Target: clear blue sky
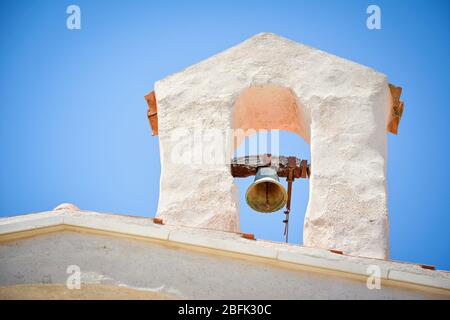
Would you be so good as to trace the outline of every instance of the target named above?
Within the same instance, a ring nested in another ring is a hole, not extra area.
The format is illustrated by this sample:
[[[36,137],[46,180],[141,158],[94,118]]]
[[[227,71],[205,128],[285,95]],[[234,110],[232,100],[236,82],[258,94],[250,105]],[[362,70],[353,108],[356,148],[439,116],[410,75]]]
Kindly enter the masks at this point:
[[[448,97],[450,78],[449,57],[450,1],[202,1],[32,1],[2,0],[0,6],[0,141],[1,145],[0,180],[0,216],[49,210],[62,202],[72,202],[84,209],[153,217],[157,207],[160,169],[158,139],[151,137],[143,95],[152,89],[155,81],[230,47],[259,32],[269,31],[374,68],[388,75],[390,82],[402,86],[406,108],[398,136],[389,135],[388,184],[392,259],[431,264],[450,270],[449,115]],[[242,229],[264,239],[282,240],[282,213],[266,216],[252,212],[242,203]],[[305,180],[294,184],[295,194],[290,234],[292,242],[300,242],[308,189]],[[308,146],[294,134],[282,133],[281,153],[309,158]],[[378,4],[382,11],[382,30],[367,30],[366,25],[366,9],[369,4]],[[80,5],[82,15],[82,30],[66,29],[66,7],[71,4]],[[243,192],[252,179],[238,181],[243,201]]]

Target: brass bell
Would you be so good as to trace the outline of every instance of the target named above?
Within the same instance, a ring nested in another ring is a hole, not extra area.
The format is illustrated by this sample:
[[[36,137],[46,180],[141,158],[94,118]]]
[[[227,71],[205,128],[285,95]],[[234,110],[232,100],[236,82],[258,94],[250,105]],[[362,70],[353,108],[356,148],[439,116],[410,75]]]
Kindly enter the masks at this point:
[[[279,180],[276,170],[270,167],[259,167],[256,174],[254,182],[248,187],[246,194],[246,201],[249,206],[256,211],[261,212],[268,213],[277,211],[284,207],[287,201],[287,192]]]

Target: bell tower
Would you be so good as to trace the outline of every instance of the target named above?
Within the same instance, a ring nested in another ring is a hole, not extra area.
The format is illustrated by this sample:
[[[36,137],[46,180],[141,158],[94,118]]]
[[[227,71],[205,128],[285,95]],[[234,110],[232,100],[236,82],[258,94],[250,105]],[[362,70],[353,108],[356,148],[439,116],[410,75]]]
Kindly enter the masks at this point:
[[[304,224],[304,246],[339,249],[347,254],[386,259],[389,253],[386,178],[386,131],[396,133],[404,106],[400,99],[401,89],[388,84],[386,76],[372,69],[269,33],[261,33],[234,47],[157,82],[152,93],[146,96],[149,107],[149,117],[154,133],[159,135],[161,162],[160,192],[157,217],[168,224],[239,232],[239,206],[236,187],[233,182],[231,152],[233,148],[233,131],[240,129],[243,133],[238,139],[239,144],[252,130],[267,129],[287,130],[299,134],[311,147],[311,164],[303,166],[310,179],[310,196]],[[266,169],[259,172],[259,178],[247,194],[249,202],[259,208],[267,206],[267,211],[285,203],[285,194],[277,187],[276,178],[270,179],[270,185],[257,182],[272,176]],[[266,186],[267,196],[260,200],[258,189]]]

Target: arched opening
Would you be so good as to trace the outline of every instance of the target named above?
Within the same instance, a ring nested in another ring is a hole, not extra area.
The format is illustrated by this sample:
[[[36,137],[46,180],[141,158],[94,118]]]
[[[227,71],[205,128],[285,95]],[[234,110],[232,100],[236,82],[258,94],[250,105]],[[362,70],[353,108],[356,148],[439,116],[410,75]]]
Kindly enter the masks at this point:
[[[295,94],[289,88],[278,86],[267,85],[263,86],[253,86],[243,91],[236,101],[233,109],[232,122],[232,128],[235,130],[242,130],[247,137],[255,131],[262,130],[286,130],[298,134],[308,143],[310,139],[309,126],[306,121],[304,111],[301,107]],[[238,147],[245,137],[238,136],[236,147]]]
[[[257,86],[246,89],[236,100],[233,111],[232,127],[235,132],[233,157],[254,156],[260,154],[270,154],[274,156],[294,156],[299,159],[306,160],[310,163],[309,129],[303,112],[294,93],[288,88],[276,86]],[[238,189],[240,214],[240,225],[243,232],[253,233],[257,238],[275,241],[284,241],[284,212],[285,208],[269,214],[254,211],[247,205],[245,196],[247,188],[253,183],[255,176],[243,178],[235,178],[234,181]],[[296,179],[293,184],[291,203],[291,212],[289,216],[289,243],[302,243],[303,235],[303,223],[309,197],[309,179]],[[287,190],[286,178],[279,178],[281,182]]]

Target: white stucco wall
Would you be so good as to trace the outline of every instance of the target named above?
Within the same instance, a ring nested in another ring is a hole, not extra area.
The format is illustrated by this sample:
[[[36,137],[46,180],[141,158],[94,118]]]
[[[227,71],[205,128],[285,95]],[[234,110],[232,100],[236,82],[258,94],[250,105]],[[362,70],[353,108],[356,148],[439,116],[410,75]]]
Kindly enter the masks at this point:
[[[302,109],[310,138],[312,174],[310,184],[310,195],[304,229],[304,245],[323,248],[336,248],[350,254],[379,258],[388,258],[388,228],[386,178],[386,130],[387,112],[392,103],[386,76],[369,68],[269,33],[261,33],[230,49],[157,82],[155,88],[158,110],[161,163],[160,196],[157,215],[168,224],[210,228],[236,232],[239,228],[239,210],[237,200],[237,191],[230,173],[229,162],[207,166],[197,157],[206,154],[189,138],[196,138],[200,132],[214,130],[225,133],[230,129],[234,103],[242,92],[251,86],[271,85],[289,88],[295,94]],[[202,145],[221,155],[229,161],[230,139]]]

